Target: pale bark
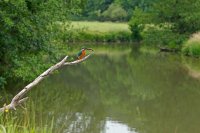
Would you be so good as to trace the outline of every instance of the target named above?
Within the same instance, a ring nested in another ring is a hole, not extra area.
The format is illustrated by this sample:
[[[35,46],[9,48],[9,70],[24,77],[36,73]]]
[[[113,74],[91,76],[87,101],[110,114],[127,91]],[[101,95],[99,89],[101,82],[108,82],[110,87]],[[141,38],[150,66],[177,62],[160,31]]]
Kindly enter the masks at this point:
[[[45,71],[33,81],[26,86],[25,86],[23,90],[22,90],[16,95],[15,95],[10,104],[3,106],[5,107],[0,108],[0,112],[5,112],[7,110],[12,110],[12,109],[16,110],[16,107],[21,104],[25,102],[26,100],[27,102],[28,97],[23,98],[26,93],[28,92],[35,86],[39,83],[46,77],[52,73],[54,71],[58,69],[63,66],[70,65],[72,65],[80,63],[86,60],[91,54],[88,55],[83,58],[84,59],[77,60],[70,62],[66,62],[66,61],[68,57],[69,56],[64,57],[61,61],[56,64],[52,66],[48,69]]]

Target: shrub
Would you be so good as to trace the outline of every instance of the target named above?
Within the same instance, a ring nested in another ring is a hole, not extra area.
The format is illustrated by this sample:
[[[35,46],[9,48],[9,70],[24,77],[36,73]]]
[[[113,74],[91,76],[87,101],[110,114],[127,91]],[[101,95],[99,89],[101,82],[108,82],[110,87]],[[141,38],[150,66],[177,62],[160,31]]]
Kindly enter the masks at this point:
[[[131,37],[131,33],[129,32],[124,31],[116,32],[112,32],[100,33],[96,32],[98,33],[86,31],[80,31],[78,32],[72,32],[70,38],[69,38],[65,36],[63,36],[63,42],[130,42],[132,41]]]
[[[132,39],[136,41],[138,41],[142,40],[142,36],[141,33],[143,30],[146,23],[147,22],[149,21],[146,19],[150,18],[148,16],[148,14],[147,14],[140,9],[138,8],[137,7],[134,11],[133,15],[130,21],[129,22],[129,26],[132,33]]]
[[[107,20],[117,21],[118,20],[122,21],[126,19],[127,17],[127,13],[120,5],[116,4],[111,4],[107,10],[102,13],[103,18]]]
[[[143,39],[143,43],[147,45],[152,45],[154,46],[168,48],[174,50],[180,50],[182,44],[185,39],[185,36],[175,33],[169,28],[170,27],[166,25],[159,27],[161,26],[150,25],[146,25],[146,26],[143,32],[142,33]]]
[[[182,52],[186,55],[197,57],[200,57],[200,33],[197,33],[195,34],[183,45]]]

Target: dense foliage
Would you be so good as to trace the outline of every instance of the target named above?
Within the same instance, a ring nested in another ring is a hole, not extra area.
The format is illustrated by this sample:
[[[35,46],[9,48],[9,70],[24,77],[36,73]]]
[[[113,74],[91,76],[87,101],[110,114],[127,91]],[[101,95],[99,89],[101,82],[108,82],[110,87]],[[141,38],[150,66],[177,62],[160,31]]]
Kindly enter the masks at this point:
[[[177,48],[177,45],[179,45],[183,43],[186,37],[200,30],[200,0],[184,0],[180,1],[176,0],[161,0],[163,1],[158,1],[154,2],[149,6],[147,10],[142,9],[140,8],[136,8],[133,12],[133,16],[129,23],[133,36],[136,39],[141,39],[142,36],[145,43],[151,44],[153,43],[157,45],[168,45],[173,48]]]
[[[148,9],[149,5],[151,5],[152,1],[156,1],[154,0],[150,0],[146,1],[142,0],[104,0],[87,0],[85,7],[82,12],[81,15],[77,16],[78,15],[73,15],[73,19],[78,20],[82,19],[83,20],[91,20],[110,21],[128,21],[131,17],[133,13],[133,11],[136,7],[140,7],[140,8],[145,10]]]
[[[57,33],[55,22],[61,20],[66,20],[68,14],[74,12],[78,12],[83,3],[83,0],[69,0],[65,1],[61,0],[17,0],[19,1],[11,0],[1,0],[0,3],[0,64],[0,84],[1,88],[6,82],[6,79],[15,77],[22,78],[26,81],[31,79],[40,73],[41,69],[47,66],[52,60],[48,59],[54,56],[53,51],[54,49],[51,41],[55,39]],[[44,65],[44,60],[46,60],[47,65]],[[46,54],[49,57],[45,57]]]
[[[119,5],[115,4],[111,4],[107,10],[102,13],[102,18],[106,20],[108,20],[117,21],[117,20],[121,21],[125,20],[127,16],[127,12]]]
[[[77,42],[82,43],[88,42],[103,43],[118,43],[127,42],[127,43],[132,41],[131,37],[131,33],[129,32],[124,31],[114,32],[97,33],[85,31],[84,31],[75,30],[70,33],[70,36],[68,36],[65,34],[64,33],[61,39],[65,42],[69,42],[73,43]]]

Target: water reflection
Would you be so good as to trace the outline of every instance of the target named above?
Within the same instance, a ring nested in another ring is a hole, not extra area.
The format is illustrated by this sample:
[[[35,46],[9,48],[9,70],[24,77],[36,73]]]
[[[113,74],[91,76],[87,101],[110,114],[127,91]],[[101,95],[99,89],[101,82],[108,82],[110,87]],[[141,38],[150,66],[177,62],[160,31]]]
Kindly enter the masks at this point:
[[[64,67],[60,72],[49,77],[31,92],[31,99],[39,108],[34,109],[38,112],[36,114],[39,122],[42,115],[42,119],[51,122],[50,118],[54,118],[54,132],[59,133],[118,133],[178,133],[200,133],[199,121],[200,119],[200,108],[199,104],[200,100],[200,81],[192,77],[188,72],[180,56],[174,55],[159,54],[155,55],[137,53],[133,54],[135,51],[119,54],[115,51],[117,53],[109,55],[110,53],[94,55],[87,62],[71,67]]]
[[[107,120],[105,124],[105,126],[102,132],[100,133],[138,133],[133,130],[135,129],[129,129],[131,128],[126,125],[122,123],[120,123],[117,121],[115,121]]]

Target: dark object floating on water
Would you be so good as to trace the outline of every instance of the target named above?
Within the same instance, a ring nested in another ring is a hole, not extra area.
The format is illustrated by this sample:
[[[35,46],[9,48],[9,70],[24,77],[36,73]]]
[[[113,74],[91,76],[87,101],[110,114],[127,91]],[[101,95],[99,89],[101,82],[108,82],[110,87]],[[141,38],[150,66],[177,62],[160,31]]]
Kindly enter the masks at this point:
[[[169,48],[159,47],[161,53],[162,52],[178,52],[180,50],[176,49],[173,49]]]

